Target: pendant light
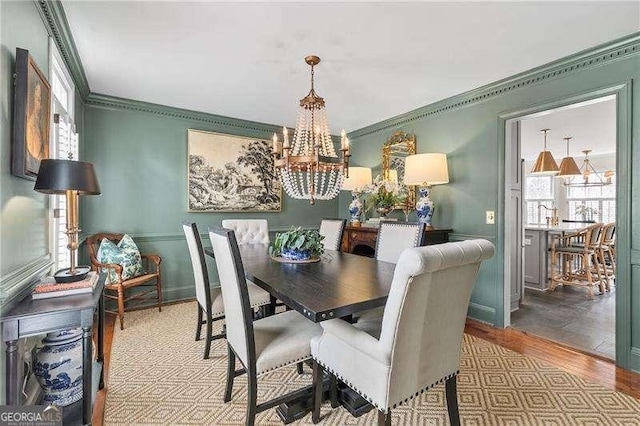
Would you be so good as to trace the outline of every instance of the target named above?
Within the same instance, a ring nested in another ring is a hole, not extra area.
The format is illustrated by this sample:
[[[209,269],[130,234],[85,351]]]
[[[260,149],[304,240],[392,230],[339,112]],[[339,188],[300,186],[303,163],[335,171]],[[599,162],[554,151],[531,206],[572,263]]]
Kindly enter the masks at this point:
[[[592,150],[582,150],[585,155],[584,162],[578,174],[582,176],[582,180],[574,179],[566,179],[563,186],[574,187],[593,187],[610,185],[613,183],[612,178],[615,173],[611,170],[604,171],[604,180],[593,166],[588,156]],[[594,178],[590,180],[593,174]]]
[[[530,172],[530,174],[536,174],[540,175],[545,174],[556,174],[559,172],[559,168],[557,164],[550,151],[547,151],[546,144],[547,146],[547,134],[551,129],[542,129],[541,131],[544,135],[544,140],[543,151],[541,151],[536,160],[533,167]]]
[[[578,176],[582,174],[573,157],[570,156],[569,149],[569,144],[572,137],[567,136],[563,138],[566,141],[567,151],[566,157],[562,158],[559,168],[559,173],[555,176],[559,177],[563,177]]]

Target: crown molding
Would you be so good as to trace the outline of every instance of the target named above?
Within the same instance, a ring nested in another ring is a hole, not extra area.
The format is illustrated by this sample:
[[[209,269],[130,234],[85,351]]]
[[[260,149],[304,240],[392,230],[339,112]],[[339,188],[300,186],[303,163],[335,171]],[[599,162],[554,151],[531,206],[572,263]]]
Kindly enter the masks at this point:
[[[427,117],[482,102],[487,100],[521,88],[552,80],[587,69],[593,68],[635,55],[640,54],[640,31],[632,34],[576,53],[504,79],[483,86],[430,104],[348,133],[353,139],[403,125]]]
[[[70,72],[76,86],[83,100],[89,95],[90,91],[89,85],[79,54],[62,5],[59,0],[34,0],[49,34],[54,40]]]
[[[280,131],[282,127],[280,126],[207,113],[141,101],[107,95],[94,93],[90,93],[85,100],[85,105],[109,109],[120,109],[155,114],[171,118],[203,122],[215,125],[254,131],[271,134],[271,133]]]

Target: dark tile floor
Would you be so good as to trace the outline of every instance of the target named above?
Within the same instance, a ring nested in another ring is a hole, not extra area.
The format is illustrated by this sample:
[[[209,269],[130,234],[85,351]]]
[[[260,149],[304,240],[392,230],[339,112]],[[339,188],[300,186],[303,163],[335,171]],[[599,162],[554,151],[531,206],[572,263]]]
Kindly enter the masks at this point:
[[[575,348],[615,360],[615,286],[611,291],[601,295],[596,295],[593,300],[588,299],[586,288],[557,286],[554,292],[544,292],[526,289],[524,302],[519,309],[511,313],[511,324],[513,328],[568,345]]]

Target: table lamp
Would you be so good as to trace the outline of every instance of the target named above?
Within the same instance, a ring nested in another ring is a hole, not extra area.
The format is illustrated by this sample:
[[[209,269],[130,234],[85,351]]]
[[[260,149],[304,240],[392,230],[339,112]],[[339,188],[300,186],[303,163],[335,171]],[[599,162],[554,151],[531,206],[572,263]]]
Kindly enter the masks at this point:
[[[416,210],[420,223],[424,223],[427,229],[433,229],[432,222],[432,218],[434,210],[434,203],[429,197],[431,186],[439,184],[444,184],[449,182],[447,159],[446,154],[440,153],[427,153],[423,154],[417,154],[406,157],[405,162],[405,166],[404,185],[416,185],[420,186],[419,193],[419,198],[416,204]]]
[[[76,266],[78,242],[78,195],[97,195],[101,193],[94,169],[93,164],[79,161],[58,159],[46,159],[41,161],[34,190],[47,194],[64,194],[66,198],[66,232],[68,240],[67,248],[70,252],[70,267],[59,270],[53,275],[57,283],[72,282],[83,280],[91,269],[87,266]]]
[[[349,212],[351,217],[350,226],[361,226],[360,217],[363,211],[363,204],[359,198],[363,191],[363,187],[372,183],[372,172],[371,168],[361,167],[348,167],[348,177],[344,179],[341,190],[348,190],[352,191],[352,201],[349,205]]]

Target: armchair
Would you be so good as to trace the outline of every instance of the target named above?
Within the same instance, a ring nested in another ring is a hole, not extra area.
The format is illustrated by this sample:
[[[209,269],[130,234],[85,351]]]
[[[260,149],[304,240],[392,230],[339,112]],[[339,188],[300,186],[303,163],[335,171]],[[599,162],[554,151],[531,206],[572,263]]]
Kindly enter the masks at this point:
[[[118,315],[121,329],[124,329],[124,313],[127,309],[125,303],[131,301],[135,301],[137,305],[146,301],[156,299],[156,305],[161,312],[162,300],[161,271],[161,257],[156,254],[141,254],[145,274],[126,279],[122,279],[123,267],[118,264],[104,264],[99,262],[97,258],[97,253],[102,240],[105,238],[117,245],[124,236],[124,234],[111,233],[99,233],[88,237],[86,241],[93,270],[97,271],[110,270],[114,271],[116,279],[112,280],[108,277],[105,286],[105,297],[117,301],[118,308],[117,312],[105,310]],[[131,289],[137,287],[152,287],[126,297],[126,293]],[[156,291],[156,297],[149,297],[148,295]]]
[[[494,246],[488,241],[479,239],[404,250],[398,261],[385,309],[379,338],[340,319],[329,320],[321,323],[323,334],[311,340],[314,377],[320,377],[318,370],[323,368],[336,376],[378,408],[378,425],[390,425],[390,410],[441,382],[446,382],[446,397],[451,424],[459,426],[456,385],[464,327],[471,293],[481,262],[494,256]],[[312,420],[318,422],[322,388],[321,380],[316,380],[314,384],[316,395]]]

